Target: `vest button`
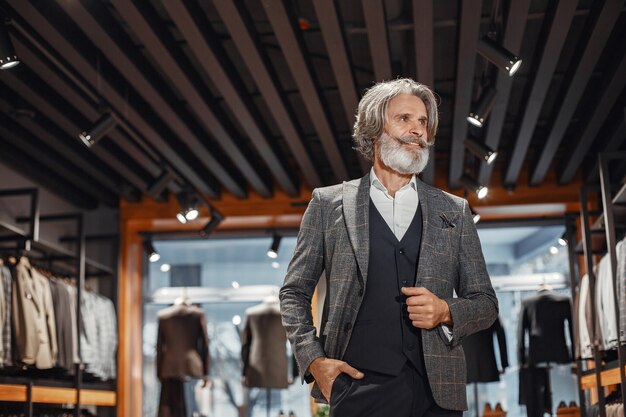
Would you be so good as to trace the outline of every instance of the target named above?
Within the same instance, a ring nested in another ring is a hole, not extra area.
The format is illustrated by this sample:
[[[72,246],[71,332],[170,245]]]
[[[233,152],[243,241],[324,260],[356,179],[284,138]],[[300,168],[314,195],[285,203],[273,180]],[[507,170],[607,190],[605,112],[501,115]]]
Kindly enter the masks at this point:
[[[361,289],[363,288],[359,289],[358,294],[360,296],[364,295],[363,294],[363,289]]]
[[[349,322],[345,324],[344,328],[345,332],[351,331],[349,330],[352,328],[352,324]]]
[[[403,284],[405,285],[409,282],[407,280],[403,280],[402,283]]]
[[[404,249],[399,249],[399,253],[402,254],[406,253],[405,252]]]
[[[411,343],[407,345],[407,349],[410,351],[412,351],[415,347],[415,345]]]

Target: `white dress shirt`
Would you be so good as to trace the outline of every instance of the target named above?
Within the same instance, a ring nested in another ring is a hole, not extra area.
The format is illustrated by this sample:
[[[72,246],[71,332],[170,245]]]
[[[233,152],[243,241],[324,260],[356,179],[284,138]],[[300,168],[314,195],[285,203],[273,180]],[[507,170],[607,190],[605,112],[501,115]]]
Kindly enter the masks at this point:
[[[370,197],[374,205],[398,240],[400,241],[408,229],[417,211],[419,200],[415,174],[411,177],[410,181],[396,192],[394,197],[391,196],[386,188],[380,181],[372,168],[370,172]],[[448,325],[441,325],[449,340],[452,340],[452,332]]]

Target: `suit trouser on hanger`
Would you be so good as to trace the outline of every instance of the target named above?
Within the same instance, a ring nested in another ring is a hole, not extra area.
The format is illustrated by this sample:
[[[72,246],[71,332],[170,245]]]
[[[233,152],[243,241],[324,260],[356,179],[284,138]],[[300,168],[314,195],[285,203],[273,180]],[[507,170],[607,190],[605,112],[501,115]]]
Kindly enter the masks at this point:
[[[543,417],[544,413],[552,414],[552,405],[549,378],[549,369],[539,367],[537,368],[521,368],[519,376],[519,404],[526,405],[527,413],[527,417]]]
[[[345,373],[340,374],[333,384],[330,403],[330,417],[462,417],[461,411],[443,409],[435,404],[428,384],[408,361],[401,373],[397,376],[388,375],[362,369],[365,375],[363,379],[359,380],[352,379]]]

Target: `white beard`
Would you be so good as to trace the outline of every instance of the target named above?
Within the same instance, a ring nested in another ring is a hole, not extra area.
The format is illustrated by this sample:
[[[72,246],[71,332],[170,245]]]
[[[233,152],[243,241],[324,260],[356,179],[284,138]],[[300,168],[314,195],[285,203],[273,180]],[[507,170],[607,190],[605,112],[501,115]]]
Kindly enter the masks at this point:
[[[380,138],[377,153],[378,157],[384,165],[397,172],[403,175],[411,175],[421,173],[425,168],[429,159],[429,150],[430,144],[420,138],[420,142],[427,145],[427,147],[415,146],[405,146],[401,142],[415,142],[415,138],[395,138],[383,132]]]

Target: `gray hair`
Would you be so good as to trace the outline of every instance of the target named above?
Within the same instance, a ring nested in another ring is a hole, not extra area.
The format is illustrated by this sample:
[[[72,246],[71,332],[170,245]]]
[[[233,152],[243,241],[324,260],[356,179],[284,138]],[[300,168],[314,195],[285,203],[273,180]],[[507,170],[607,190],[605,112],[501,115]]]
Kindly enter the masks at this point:
[[[433,143],[438,125],[437,101],[434,94],[430,88],[409,78],[400,78],[394,80],[379,82],[366,91],[359,103],[353,131],[353,138],[356,150],[360,152],[366,159],[373,160],[374,148],[374,142],[383,134],[387,113],[388,103],[395,97],[401,94],[409,94],[420,98],[425,104],[428,119],[427,124],[427,141]]]

